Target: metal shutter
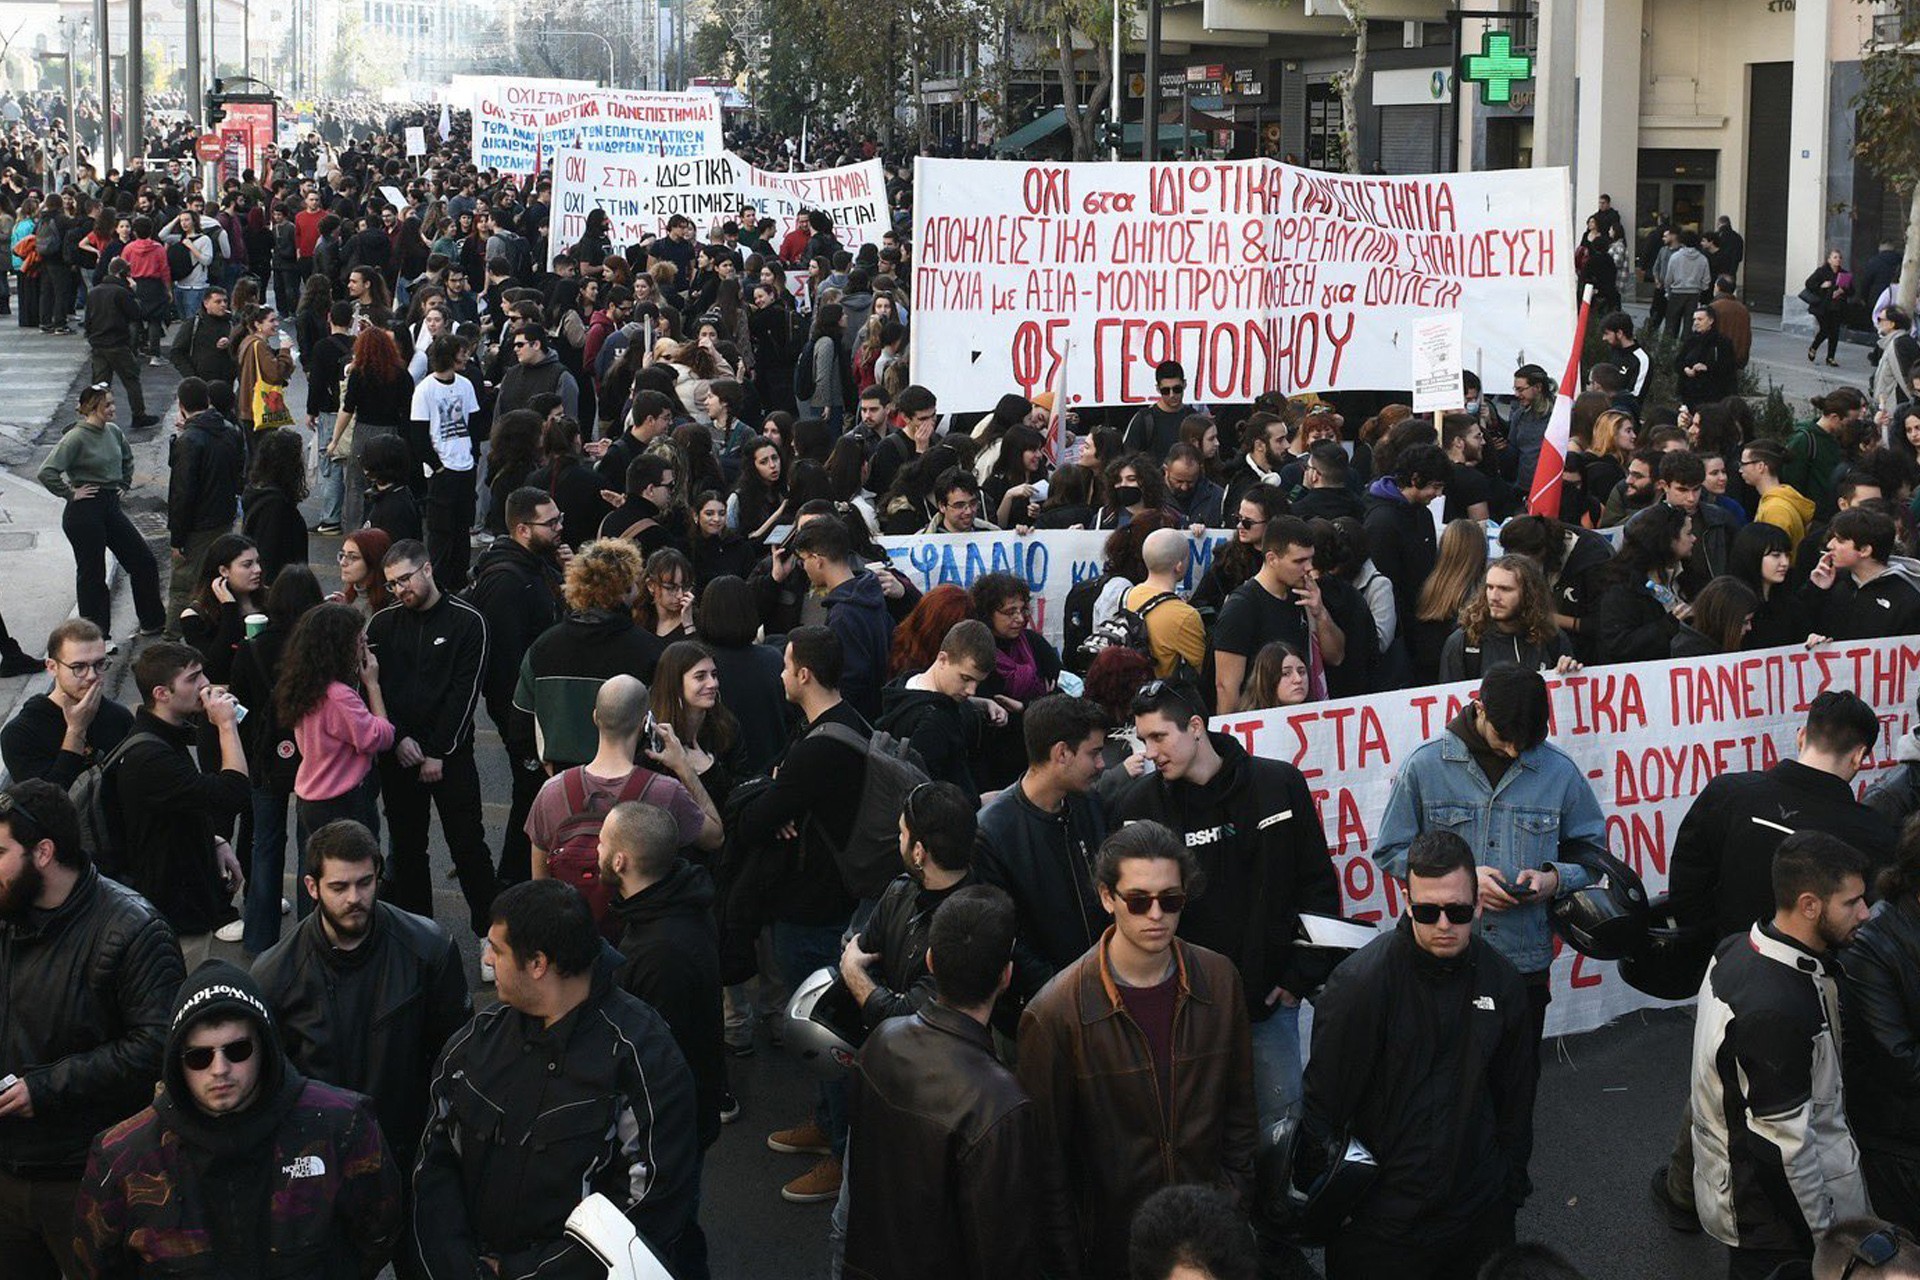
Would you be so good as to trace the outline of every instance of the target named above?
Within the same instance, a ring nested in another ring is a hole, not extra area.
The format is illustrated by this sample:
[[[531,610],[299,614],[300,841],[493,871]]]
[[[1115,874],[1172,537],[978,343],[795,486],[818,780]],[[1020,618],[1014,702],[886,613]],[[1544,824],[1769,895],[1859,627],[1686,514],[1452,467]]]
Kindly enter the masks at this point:
[[[1432,107],[1415,105],[1379,107],[1379,153],[1383,170],[1389,174],[1413,174],[1434,172],[1438,169],[1437,126],[1441,113]]]

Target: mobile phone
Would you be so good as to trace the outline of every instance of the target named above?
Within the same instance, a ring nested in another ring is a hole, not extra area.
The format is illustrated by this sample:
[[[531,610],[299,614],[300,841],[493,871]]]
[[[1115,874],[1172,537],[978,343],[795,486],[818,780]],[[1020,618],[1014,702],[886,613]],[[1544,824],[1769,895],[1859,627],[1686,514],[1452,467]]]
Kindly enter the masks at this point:
[[[664,747],[664,739],[653,713],[649,710],[643,723],[642,734],[649,749],[654,752],[660,752]]]
[[[1502,888],[1509,896],[1519,900],[1526,900],[1535,896],[1535,889],[1531,886],[1508,880],[1502,877],[1500,882]]]
[[[10,1073],[0,1078],[0,1093],[3,1093],[19,1082],[19,1077],[15,1074]]]

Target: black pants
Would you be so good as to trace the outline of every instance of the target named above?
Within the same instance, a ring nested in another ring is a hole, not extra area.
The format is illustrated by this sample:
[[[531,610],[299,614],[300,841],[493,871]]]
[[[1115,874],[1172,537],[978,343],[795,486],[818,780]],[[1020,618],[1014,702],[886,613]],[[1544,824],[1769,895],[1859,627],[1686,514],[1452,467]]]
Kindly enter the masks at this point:
[[[1449,1240],[1424,1240],[1416,1244],[1401,1244],[1372,1237],[1355,1228],[1345,1229],[1329,1243],[1325,1256],[1325,1280],[1451,1280],[1473,1280],[1490,1256],[1515,1240],[1513,1209],[1501,1206],[1483,1215],[1459,1236]]]
[[[1835,359],[1843,322],[1843,316],[1839,307],[1829,307],[1817,313],[1818,330],[1815,337],[1809,348],[1810,358],[1823,341],[1827,346],[1826,359],[1830,361]]]
[[[292,316],[296,310],[302,286],[302,274],[294,268],[279,268],[272,271],[272,283],[276,308],[282,316]]]
[[[511,704],[499,705],[490,700],[488,711],[505,745],[512,788],[510,808],[502,841],[498,870],[499,880],[504,886],[519,883],[530,879],[531,844],[524,830],[531,807],[547,777],[532,743],[524,743],[517,750],[513,741]]]
[[[72,305],[74,286],[72,269],[65,262],[51,263],[43,262],[39,278],[41,290],[39,322],[43,332],[66,326]]]
[[[19,328],[38,328],[40,321],[41,279],[45,269],[43,264],[32,276],[23,274],[19,276],[18,302]]]
[[[134,350],[125,346],[103,348],[97,347],[91,348],[91,376],[94,382],[109,382],[111,377],[118,377],[126,391],[129,406],[135,419],[147,417],[138,357]]]
[[[111,596],[106,573],[106,555],[110,552],[128,574],[140,628],[150,630],[164,627],[167,617],[159,583],[157,563],[145,540],[124,513],[118,492],[101,492],[92,498],[68,501],[63,513],[62,528],[74,552],[77,602],[80,614],[111,636]]]
[[[0,1270],[11,1280],[54,1280],[82,1274],[72,1245],[75,1237],[75,1203],[79,1189],[79,1181],[27,1181],[0,1170],[0,1260]]]
[[[442,591],[459,592],[466,584],[471,556],[470,529],[473,523],[476,503],[475,472],[443,468],[429,476],[424,516],[429,556],[434,568],[434,580]]]
[[[442,779],[436,783],[421,782],[419,768],[403,768],[391,752],[381,757],[381,786],[392,854],[387,899],[398,907],[432,918],[434,914],[428,848],[430,807],[436,808],[476,936],[486,933],[497,885],[484,834],[481,790],[471,745],[444,759]]]
[[[1680,291],[1668,293],[1667,309],[1664,319],[1664,328],[1668,338],[1674,338],[1690,327],[1693,313],[1699,304],[1701,294],[1693,291]]]

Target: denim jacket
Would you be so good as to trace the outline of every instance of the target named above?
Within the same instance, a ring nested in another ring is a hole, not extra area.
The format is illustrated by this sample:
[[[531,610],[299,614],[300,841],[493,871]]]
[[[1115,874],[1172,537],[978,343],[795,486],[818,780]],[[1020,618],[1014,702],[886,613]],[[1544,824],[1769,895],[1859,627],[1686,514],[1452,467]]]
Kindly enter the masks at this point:
[[[1459,736],[1446,730],[1410,755],[1393,786],[1372,855],[1384,873],[1405,879],[1408,845],[1423,830],[1452,830],[1466,841],[1480,865],[1491,867],[1511,883],[1522,869],[1551,867],[1559,874],[1559,895],[1593,884],[1597,878],[1587,868],[1561,859],[1578,849],[1606,850],[1605,822],[1596,796],[1572,758],[1548,742],[1520,754],[1496,785],[1492,785]],[[1524,974],[1542,973],[1552,963],[1553,939],[1544,902],[1533,902],[1502,912],[1483,912],[1474,930]]]

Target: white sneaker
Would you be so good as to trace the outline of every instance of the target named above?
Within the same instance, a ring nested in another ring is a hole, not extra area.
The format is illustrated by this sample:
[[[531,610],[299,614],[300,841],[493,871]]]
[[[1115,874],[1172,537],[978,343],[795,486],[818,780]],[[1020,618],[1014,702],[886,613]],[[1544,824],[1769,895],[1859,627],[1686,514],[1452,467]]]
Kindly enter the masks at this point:
[[[484,985],[495,985],[496,977],[495,966],[483,957],[479,963],[480,979]]]
[[[292,903],[283,897],[280,901],[280,915],[285,916],[290,915],[292,911]]]
[[[242,941],[244,933],[244,921],[236,920],[218,928],[215,932],[216,939],[224,943],[237,943]]]

